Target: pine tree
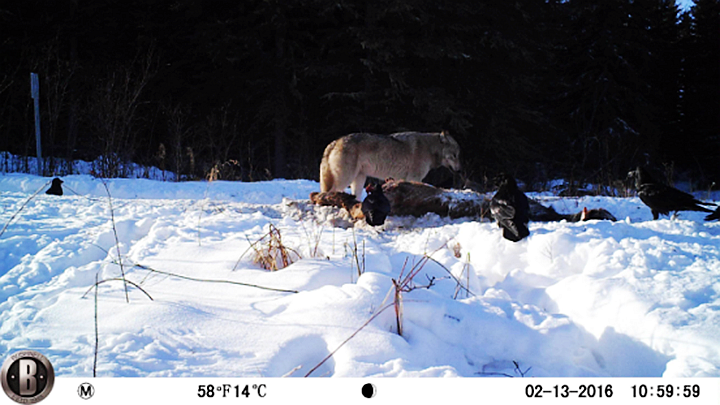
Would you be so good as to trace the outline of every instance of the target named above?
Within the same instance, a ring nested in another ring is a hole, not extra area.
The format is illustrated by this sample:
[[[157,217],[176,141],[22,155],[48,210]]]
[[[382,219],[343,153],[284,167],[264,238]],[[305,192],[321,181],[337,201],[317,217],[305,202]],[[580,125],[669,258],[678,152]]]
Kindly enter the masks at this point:
[[[717,163],[720,155],[720,28],[720,0],[697,0],[691,10],[691,14],[687,26],[690,30],[684,49],[685,55],[683,69],[685,83],[683,97],[684,132],[683,140],[687,145],[687,151],[692,160],[692,168],[703,183],[720,180],[720,168]]]
[[[676,121],[677,77],[679,58],[676,51],[676,8],[671,2],[654,0],[615,0],[600,2],[575,0],[567,3],[570,20],[568,40],[563,48],[567,63],[563,72],[563,85],[567,92],[561,106],[570,119],[567,127],[568,143],[575,167],[571,168],[586,180],[601,181],[620,178],[631,167],[641,161],[660,158],[662,131],[670,131]]]

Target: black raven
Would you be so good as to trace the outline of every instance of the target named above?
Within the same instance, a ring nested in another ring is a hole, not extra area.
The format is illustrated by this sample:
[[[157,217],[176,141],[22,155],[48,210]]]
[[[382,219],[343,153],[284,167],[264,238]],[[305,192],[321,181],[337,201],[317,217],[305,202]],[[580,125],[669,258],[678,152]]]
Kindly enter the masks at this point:
[[[653,219],[658,219],[660,214],[665,215],[670,215],[670,211],[676,213],[680,211],[699,211],[712,213],[713,211],[703,206],[704,205],[714,206],[716,204],[703,202],[689,194],[672,187],[654,181],[646,169],[638,166],[636,170],[629,173],[628,176],[634,178],[635,182],[635,186],[639,197],[651,210],[653,215]]]
[[[518,242],[529,235],[528,223],[529,221],[529,203],[527,197],[518,189],[515,179],[503,173],[497,177],[499,188],[491,200],[490,205],[491,214],[501,228],[503,228],[503,237],[514,242]]]
[[[54,178],[52,181],[51,187],[45,192],[47,193],[45,194],[62,196],[63,195],[63,191],[61,185],[64,182],[59,178]]]
[[[711,214],[705,217],[705,221],[718,220],[720,220],[720,207],[719,207]]]
[[[371,184],[370,183],[366,188],[367,196],[363,201],[361,207],[362,212],[365,216],[366,221],[369,225],[376,226],[384,224],[386,218],[389,214],[391,210],[390,202],[383,192],[382,187]]]

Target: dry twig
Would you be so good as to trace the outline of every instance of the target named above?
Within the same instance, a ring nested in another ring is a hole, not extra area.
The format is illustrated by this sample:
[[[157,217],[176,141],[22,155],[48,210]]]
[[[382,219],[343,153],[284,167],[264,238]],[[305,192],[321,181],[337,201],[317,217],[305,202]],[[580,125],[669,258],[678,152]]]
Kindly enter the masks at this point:
[[[41,190],[48,186],[52,180],[50,180],[35,191],[31,196],[27,198],[18,210],[8,221],[3,227],[0,231],[0,237],[2,236],[10,224],[20,213],[31,200],[39,194]]]
[[[106,181],[103,180],[102,183],[108,195],[108,201],[111,217],[111,222],[115,240],[116,244],[118,262],[121,272],[122,280],[124,283],[126,300],[129,304],[129,296],[126,278],[120,250],[120,244],[114,217],[114,211],[112,203],[112,198]]]
[[[280,292],[297,293],[299,292],[295,290],[291,290],[268,287],[252,284],[233,281],[227,280],[218,280],[200,279],[187,276],[180,275],[168,272],[158,270],[139,264],[135,264],[134,267],[156,273],[192,281],[200,282],[215,283],[237,285],[256,288],[266,290]]]

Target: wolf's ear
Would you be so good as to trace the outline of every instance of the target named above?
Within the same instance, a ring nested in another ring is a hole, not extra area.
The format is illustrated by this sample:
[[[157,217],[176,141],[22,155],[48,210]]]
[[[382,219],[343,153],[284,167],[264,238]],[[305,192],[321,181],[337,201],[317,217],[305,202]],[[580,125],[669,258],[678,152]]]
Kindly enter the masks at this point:
[[[446,143],[448,139],[449,135],[450,134],[446,131],[444,130],[440,132],[441,141],[442,143]]]

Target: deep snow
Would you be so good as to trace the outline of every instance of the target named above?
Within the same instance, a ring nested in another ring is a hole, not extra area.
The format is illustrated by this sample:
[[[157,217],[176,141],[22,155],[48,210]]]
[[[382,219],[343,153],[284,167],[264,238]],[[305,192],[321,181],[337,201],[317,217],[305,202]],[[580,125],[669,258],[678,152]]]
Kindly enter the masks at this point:
[[[39,193],[18,213],[29,197],[51,179],[29,175],[0,174],[0,227],[9,224],[0,239],[0,359],[22,349],[38,350],[52,361],[57,376],[92,377],[95,342],[95,280],[109,280],[98,286],[98,376],[304,376],[390,302],[393,281],[431,255],[414,280],[415,289],[403,294],[403,336],[398,335],[393,307],[383,311],[315,371],[311,376],[644,376],[685,377],[720,376],[720,222],[704,222],[702,213],[682,213],[678,219],[651,220],[650,210],[636,198],[585,197],[581,198],[534,197],[564,213],[599,207],[609,210],[619,221],[530,223],[531,237],[516,244],[505,240],[494,223],[469,219],[450,220],[431,214],[421,218],[393,217],[380,229],[359,222],[350,228],[337,209],[307,205],[308,194],[320,188],[314,181],[226,182],[168,182],[122,179],[107,180],[119,244],[115,241],[108,195],[101,181],[85,175],[65,176],[66,195],[59,197]],[[271,224],[280,230],[283,242],[303,257],[280,271],[270,272],[253,263],[250,245],[267,233]],[[126,278],[141,287],[153,300],[131,285],[127,303],[117,253],[118,246]],[[196,279],[229,281],[297,291],[292,293]],[[153,273],[135,264],[174,275]],[[365,270],[359,277],[357,263]]]

